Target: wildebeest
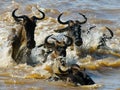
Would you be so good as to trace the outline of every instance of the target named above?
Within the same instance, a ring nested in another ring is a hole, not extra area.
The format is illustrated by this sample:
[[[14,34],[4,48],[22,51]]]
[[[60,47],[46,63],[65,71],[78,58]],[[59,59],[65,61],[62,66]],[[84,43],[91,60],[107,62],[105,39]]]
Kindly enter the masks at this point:
[[[48,54],[50,54],[50,56],[52,60],[60,56],[62,56],[62,57],[66,57],[66,49],[67,49],[67,47],[69,47],[70,45],[72,45],[73,42],[73,39],[70,37],[69,36],[65,35],[64,36],[67,38],[67,41],[65,42],[64,40],[62,41],[57,40],[56,38],[53,37],[51,37],[54,34],[50,35],[45,38],[44,44],[39,45],[38,47],[40,47],[43,46],[48,49]],[[49,42],[49,40],[48,39],[51,37],[51,39],[55,40],[53,42]],[[45,61],[47,61],[45,60]],[[51,54],[50,53],[51,53]],[[48,55],[47,55],[48,56]]]
[[[112,30],[107,27],[105,28],[110,32],[110,36],[109,36],[105,34],[103,34],[100,38],[99,44],[97,48],[99,49],[99,48],[103,47],[107,47],[106,42],[108,40],[112,39],[112,38],[114,35],[112,31]]]
[[[25,56],[29,57],[29,56],[31,53],[31,49],[32,49],[34,48],[36,43],[35,42],[34,37],[34,33],[36,25],[36,21],[39,20],[41,20],[45,18],[45,16],[44,12],[43,12],[39,10],[37,11],[41,12],[42,16],[43,17],[39,18],[35,16],[32,16],[30,19],[27,15],[23,15],[19,16],[15,15],[15,12],[19,9],[15,9],[14,11],[13,9],[12,15],[13,19],[17,22],[18,27],[14,28],[15,30],[13,31],[17,31],[13,34],[15,34],[15,37],[13,37],[12,42],[12,57],[17,63],[21,63],[23,59],[24,64],[27,60],[26,61]],[[30,58],[27,59],[29,59],[30,62]]]
[[[60,20],[62,19],[60,19],[63,14],[62,12],[58,17],[57,19],[59,23],[65,25],[69,25],[66,27],[61,29],[55,30],[54,31],[59,33],[66,32],[67,32],[67,35],[73,38],[73,43],[74,41],[73,46],[76,51],[76,55],[79,57],[82,56],[82,47],[84,43],[83,38],[82,36],[85,35],[89,34],[91,29],[95,28],[97,26],[93,26],[91,27],[87,30],[82,30],[81,26],[87,22],[87,18],[84,14],[80,13],[79,14],[83,16],[84,20],[85,21],[80,22],[79,20],[69,20],[64,22]]]
[[[85,71],[85,69],[81,70],[79,65],[77,64],[72,64],[67,70],[63,71],[60,67],[58,68],[60,73],[61,74],[56,73],[57,77],[58,75],[58,81],[60,79],[61,80],[74,83],[76,85],[92,85],[96,83],[92,80],[92,79]]]
[[[23,20],[23,24],[26,32],[27,44],[27,48],[31,49],[35,47],[34,33],[36,25],[36,21],[39,20],[41,20],[45,18],[45,14],[41,11],[39,10],[37,11],[41,12],[42,16],[43,17],[39,18],[35,16],[33,16],[30,18],[26,15],[16,16],[15,14],[16,10],[17,10],[19,9],[15,9],[12,13],[12,16],[16,22],[20,22],[22,18]]]
[[[67,31],[69,36],[71,36],[73,38],[75,45],[80,46],[83,44],[82,38],[81,35],[81,25],[86,23],[87,21],[87,20],[86,16],[81,13],[78,13],[83,16],[85,20],[81,22],[77,20],[76,21],[70,20],[69,20],[65,22],[61,21],[60,18],[63,14],[62,12],[58,17],[57,19],[60,24],[66,25],[67,23],[68,26],[62,29],[55,30],[55,32],[59,32],[59,33]]]

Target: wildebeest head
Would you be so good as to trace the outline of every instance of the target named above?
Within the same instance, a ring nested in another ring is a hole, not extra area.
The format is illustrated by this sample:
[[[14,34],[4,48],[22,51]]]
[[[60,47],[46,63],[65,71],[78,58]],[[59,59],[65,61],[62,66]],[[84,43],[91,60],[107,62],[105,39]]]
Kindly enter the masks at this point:
[[[110,30],[107,26],[106,29],[110,32],[110,36],[109,36],[105,34],[104,33],[102,37],[100,37],[100,39],[99,44],[97,48],[99,49],[102,45],[102,47],[106,46],[106,41],[110,39],[113,39],[111,38],[115,35],[114,34],[111,29]]]
[[[67,25],[65,24],[69,25],[65,28],[63,29],[61,29],[55,32],[61,32],[68,31],[68,34],[69,32],[72,36],[75,42],[75,45],[80,46],[83,44],[82,38],[81,35],[81,25],[86,23],[87,21],[87,20],[86,16],[81,13],[78,13],[83,16],[85,20],[81,22],[77,20],[76,21],[70,20],[69,20],[65,22],[61,21],[60,18],[63,14],[62,12],[58,17],[58,22],[61,24]]]
[[[59,41],[55,38],[52,37],[53,40],[54,38],[55,42],[49,43],[51,42],[48,42],[49,37],[53,35],[50,35],[46,37],[45,42],[45,46],[49,48],[53,48],[52,49],[55,53],[56,54],[59,56],[61,56],[65,57],[66,56],[66,52],[67,46],[68,48],[71,44],[72,45],[73,41],[74,40],[70,37],[66,35],[64,35],[67,39],[66,43],[65,41]]]
[[[36,21],[39,20],[41,20],[45,18],[45,16],[44,12],[43,12],[39,10],[38,11],[43,15],[41,16],[43,17],[39,18],[35,16],[33,16],[30,18],[26,15],[16,16],[15,14],[16,10],[17,10],[19,9],[15,9],[12,13],[12,16],[16,22],[20,22],[23,18],[23,24],[26,32],[27,42],[27,48],[31,49],[35,47],[34,33],[36,25]]]

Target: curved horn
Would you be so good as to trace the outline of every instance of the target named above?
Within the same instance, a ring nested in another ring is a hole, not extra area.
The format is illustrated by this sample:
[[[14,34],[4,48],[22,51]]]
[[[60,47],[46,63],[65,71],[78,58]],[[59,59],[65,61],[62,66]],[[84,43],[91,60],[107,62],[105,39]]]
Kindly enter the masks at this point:
[[[87,32],[87,34],[91,32],[89,31],[97,26],[93,26],[89,28]]]
[[[112,30],[107,27],[105,28],[110,32],[111,36],[109,37],[107,37],[107,39],[111,39],[112,38],[114,34],[113,34]]]
[[[15,20],[16,21],[18,22],[22,20],[18,19],[19,18],[23,18],[23,19],[28,16],[24,15],[20,16],[18,16],[15,15],[15,12],[19,9],[17,8],[12,12],[12,16]]]
[[[16,16],[15,13],[18,9],[17,7],[14,11],[13,9],[12,16],[14,19],[14,20],[18,22],[22,20],[18,19],[19,17],[20,16]]]
[[[70,21],[62,22],[60,19],[60,18],[63,14],[62,12],[58,17],[57,19],[60,24],[68,24],[69,22]]]
[[[93,26],[88,29],[90,30],[96,27],[97,26]]]
[[[45,18],[45,13],[42,11],[38,9],[38,11],[43,15],[41,16],[43,17],[39,18],[35,16],[33,16],[35,20],[41,20]]]
[[[69,69],[65,71],[63,71],[59,66],[58,69],[61,74],[62,73],[68,73],[69,75]]]
[[[82,22],[78,22],[81,24],[83,24],[87,22],[87,18],[84,14],[80,13],[79,14],[83,16],[85,20]]]
[[[56,38],[52,37],[52,39],[53,39],[58,43],[60,43]]]
[[[66,46],[69,46],[73,44],[73,39],[70,37],[66,35],[63,36],[67,37],[67,41]]]
[[[80,70],[80,66],[77,64],[72,64],[71,67],[72,71],[73,69],[76,70]]]
[[[44,46],[44,44],[41,44],[36,47],[38,48]]]
[[[18,9],[17,7],[14,11],[13,9],[12,16],[12,17],[17,18],[19,17],[15,15],[16,10],[18,10]]]
[[[55,44],[54,43],[50,43],[48,42],[48,38],[52,36],[53,34],[50,35],[45,38],[45,45],[50,48],[55,46]]]

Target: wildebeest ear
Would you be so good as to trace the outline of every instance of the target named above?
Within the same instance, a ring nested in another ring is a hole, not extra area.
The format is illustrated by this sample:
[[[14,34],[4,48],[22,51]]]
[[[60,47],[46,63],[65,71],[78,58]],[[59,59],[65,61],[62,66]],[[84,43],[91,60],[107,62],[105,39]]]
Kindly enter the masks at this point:
[[[70,20],[69,19],[68,26],[70,27],[74,25],[75,24],[74,21]]]

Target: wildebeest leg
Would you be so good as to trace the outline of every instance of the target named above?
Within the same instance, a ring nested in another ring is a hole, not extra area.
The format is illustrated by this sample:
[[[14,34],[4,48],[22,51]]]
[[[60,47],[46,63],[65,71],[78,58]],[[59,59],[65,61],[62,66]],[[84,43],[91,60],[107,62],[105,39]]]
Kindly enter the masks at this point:
[[[12,57],[16,62],[16,54],[17,54],[21,44],[20,41],[20,39],[15,35],[14,39],[12,43],[12,49],[13,49],[12,53]]]
[[[17,52],[15,60],[17,64],[21,63],[25,63],[26,61],[25,54],[27,53],[25,52],[27,48],[25,47],[21,48],[23,49],[18,50],[18,54]]]
[[[25,56],[27,65],[35,66],[37,63],[38,62],[34,62],[31,57],[31,53],[32,49],[28,49],[28,47],[25,52]]]
[[[23,31],[22,33],[23,27],[18,27],[17,30],[14,28],[13,27],[11,33],[8,37],[8,41],[9,39],[11,41],[12,49],[12,57],[15,62],[17,62],[17,59],[16,59],[18,55],[20,48],[22,44],[21,40],[25,37],[22,37]]]

